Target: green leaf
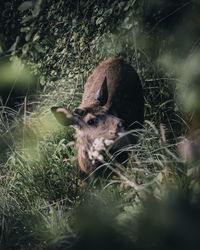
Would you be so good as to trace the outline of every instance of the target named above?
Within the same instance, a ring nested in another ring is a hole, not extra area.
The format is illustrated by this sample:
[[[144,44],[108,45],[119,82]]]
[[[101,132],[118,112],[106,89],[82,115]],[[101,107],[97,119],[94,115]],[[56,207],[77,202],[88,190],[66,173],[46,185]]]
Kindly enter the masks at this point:
[[[43,49],[42,46],[38,43],[36,42],[34,46],[34,47],[38,53],[43,53],[41,54],[45,53],[44,47]]]
[[[20,39],[19,35],[18,37],[17,35],[15,42],[14,43],[9,50],[11,52],[15,51],[17,46]]]
[[[101,17],[96,20],[96,24],[99,24],[103,22],[105,20]]]
[[[41,9],[41,5],[43,0],[40,0],[36,1],[36,2],[34,6],[34,10],[32,11],[33,17],[37,17],[39,14]]]
[[[33,5],[32,1],[26,1],[22,3],[18,8],[19,11],[24,11],[31,8]]]
[[[40,82],[41,86],[44,86],[46,83],[44,76],[43,76],[40,78]]]
[[[23,24],[31,20],[33,17],[34,16],[30,15],[28,16],[27,16],[24,18],[23,19],[21,22]]]
[[[22,46],[22,51],[23,55],[26,54],[29,48],[29,45],[28,44],[24,44],[23,48]]]
[[[39,33],[36,33],[33,38],[33,42],[39,39],[41,37],[37,34]]]
[[[118,5],[119,8],[122,8],[125,4],[125,2],[119,2]]]
[[[32,33],[30,32],[25,36],[25,40],[28,42],[30,40]]]

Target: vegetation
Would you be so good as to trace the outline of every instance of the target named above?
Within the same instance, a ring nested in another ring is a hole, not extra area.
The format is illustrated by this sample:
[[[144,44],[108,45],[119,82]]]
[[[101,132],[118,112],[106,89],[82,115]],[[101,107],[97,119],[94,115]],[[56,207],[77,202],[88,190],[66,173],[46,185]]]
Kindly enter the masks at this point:
[[[0,249],[7,249],[160,249],[199,249],[200,243],[198,237],[200,217],[199,157],[189,158],[180,149],[180,136],[193,129],[190,121],[199,114],[199,38],[200,34],[199,19],[199,1],[130,0],[126,1],[109,0],[105,1],[77,0],[58,1],[44,0],[27,1],[17,0],[1,2],[0,31],[0,216]],[[105,163],[99,167],[111,169],[111,173],[106,176],[95,176],[95,173],[87,177],[79,176],[76,169],[76,150],[74,144],[74,131],[71,127],[63,128],[57,123],[49,110],[51,106],[64,106],[71,110],[80,103],[85,81],[99,62],[111,56],[121,56],[135,67],[142,82],[145,99],[145,123],[142,130],[132,132],[138,134],[139,140],[136,145],[122,149],[128,151],[131,157],[123,164],[119,164],[104,151]]]

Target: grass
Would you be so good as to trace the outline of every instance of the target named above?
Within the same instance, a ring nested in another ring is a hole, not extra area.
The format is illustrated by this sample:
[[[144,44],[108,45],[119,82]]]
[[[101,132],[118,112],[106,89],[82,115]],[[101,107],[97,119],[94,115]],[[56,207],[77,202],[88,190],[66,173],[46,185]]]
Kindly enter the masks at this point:
[[[98,3],[98,7],[93,3],[87,8],[72,10],[72,3],[67,8],[62,0],[57,5],[52,3],[49,9],[41,9],[40,16],[33,19],[31,29],[26,29],[29,25],[22,23],[25,34],[33,34],[23,45],[21,39],[19,45],[9,53],[10,58],[15,58],[22,71],[20,76],[8,67],[7,71],[12,73],[12,79],[33,80],[30,74],[38,75],[38,81],[42,87],[23,98],[19,108],[15,109],[0,105],[0,230],[0,248],[5,250],[16,249],[116,249],[199,249],[198,231],[199,219],[199,162],[186,162],[178,150],[178,136],[182,135],[187,128],[183,113],[176,100],[176,86],[180,86],[180,78],[169,68],[165,69],[160,61],[152,62],[145,45],[148,39],[141,45],[136,42],[135,30],[141,28],[134,18],[140,17],[141,6],[135,1],[129,1],[128,5],[114,1]],[[130,132],[138,135],[138,144],[120,149],[129,153],[129,159],[122,164],[117,163],[114,156],[110,157],[109,152],[102,152],[104,159],[100,168],[110,170],[108,175],[95,176],[95,171],[89,176],[79,176],[76,169],[77,156],[73,129],[59,126],[50,111],[51,106],[64,106],[71,111],[80,103],[83,90],[83,84],[97,64],[109,56],[123,56],[138,72],[144,89],[145,105],[145,122],[142,130]],[[28,10],[18,16],[22,19],[29,14]],[[51,39],[47,39],[46,26],[51,32]],[[23,72],[25,61],[29,66],[29,71]],[[61,27],[57,22],[57,17],[62,18]],[[38,46],[38,40],[43,47],[38,50]],[[87,2],[80,1],[80,4],[87,5]],[[39,52],[35,51],[35,45]]]
[[[76,150],[74,144],[74,130],[70,128],[63,128],[54,120],[49,107],[64,104],[71,109],[80,102],[81,92],[74,82],[61,79],[51,83],[36,97],[34,102],[28,100],[21,105],[22,116],[13,110],[2,106],[0,111],[2,136],[5,141],[2,145],[1,162],[1,204],[0,208],[1,224],[1,249],[29,249],[81,249],[98,247],[111,248],[115,246],[119,249],[130,248],[140,243],[140,231],[136,222],[141,218],[144,205],[149,196],[157,201],[164,199],[169,186],[181,192],[188,189],[188,185],[191,181],[187,174],[187,169],[177,150],[176,140],[177,130],[172,128],[173,124],[179,124],[179,120],[173,121],[175,114],[172,99],[168,99],[170,90],[167,86],[167,80],[152,81],[150,87],[148,81],[143,81],[145,98],[145,111],[146,121],[142,130],[133,132],[139,134],[139,142],[134,146],[122,149],[129,152],[130,156],[127,162],[122,165],[117,163],[104,152],[105,160],[100,168],[109,168],[113,174],[96,178],[95,173],[85,178],[80,178],[76,170]],[[122,243],[117,242],[119,237]],[[149,206],[151,211],[151,201]]]
[[[43,140],[39,134],[39,137],[31,138],[30,131],[24,133],[24,138],[17,139],[16,133],[23,132],[15,126],[15,143],[7,157],[1,164],[1,231],[1,245],[3,249],[24,249],[28,247],[32,249],[64,249],[68,247],[72,249],[79,249],[79,243],[92,248],[100,241],[108,247],[110,238],[113,246],[118,245],[117,237],[124,239],[118,249],[123,248],[127,243],[127,248],[135,244],[132,229],[134,218],[140,218],[138,213],[142,211],[143,204],[147,197],[151,196],[162,200],[169,186],[182,190],[187,189],[188,181],[187,170],[177,152],[176,146],[167,142],[164,128],[157,129],[152,122],[146,121],[143,130],[136,132],[140,134],[138,145],[122,149],[130,152],[130,157],[124,166],[116,163],[114,159],[106,160],[105,165],[115,173],[104,178],[92,175],[84,179],[79,178],[75,169],[76,151],[73,143],[68,143],[73,140],[73,129],[64,129],[58,125],[55,131],[50,134],[46,133]],[[32,125],[29,129],[37,131],[38,118],[41,127],[41,120],[40,115],[31,115],[30,120]],[[52,126],[48,126],[49,121],[45,118],[45,127],[52,129]],[[94,241],[90,242],[90,233],[94,236]],[[23,143],[31,139],[31,143]],[[106,229],[109,221],[110,228]]]
[[[67,107],[71,109],[80,102],[81,94],[72,81],[70,86],[62,79],[52,83],[43,91],[32,105],[32,110],[29,110],[29,100],[21,106],[22,114],[17,115],[16,111],[2,107],[0,112],[2,136],[6,143],[2,144],[1,163],[1,194],[0,198],[1,244],[2,249],[27,249],[27,245],[31,249],[81,249],[98,247],[124,249],[128,249],[141,244],[140,234],[144,229],[138,229],[137,221],[143,217],[142,212],[147,199],[151,197],[157,202],[164,200],[169,186],[177,192],[187,190],[191,181],[187,174],[187,168],[177,151],[177,146],[175,142],[177,135],[177,130],[172,129],[173,123],[179,124],[179,121],[172,121],[171,117],[175,114],[173,110],[173,100],[168,98],[167,80],[161,82],[157,81],[153,82],[150,87],[143,81],[144,88],[146,111],[146,118],[151,118],[151,122],[147,119],[142,130],[133,132],[139,134],[139,142],[134,146],[122,149],[129,152],[130,156],[127,162],[122,165],[117,163],[104,152],[105,158],[102,168],[108,167],[113,173],[107,176],[97,177],[94,173],[85,178],[80,178],[76,170],[76,150],[74,144],[74,130],[70,128],[62,128],[54,119],[50,111],[50,107],[67,103]],[[151,212],[151,201],[147,207]],[[167,121],[164,126],[163,121]]]

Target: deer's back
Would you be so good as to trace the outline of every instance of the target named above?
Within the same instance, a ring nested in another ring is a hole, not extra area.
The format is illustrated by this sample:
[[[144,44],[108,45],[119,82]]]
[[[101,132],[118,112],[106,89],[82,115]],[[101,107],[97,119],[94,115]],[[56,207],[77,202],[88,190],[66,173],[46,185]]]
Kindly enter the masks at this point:
[[[79,108],[85,109],[90,108],[94,106],[98,106],[96,95],[97,91],[101,88],[102,83],[106,76],[107,80],[108,96],[108,100],[104,108],[109,112],[107,113],[112,114],[125,121],[125,127],[129,127],[129,129],[137,128],[139,127],[138,123],[136,124],[132,124],[136,121],[142,124],[144,120],[143,113],[144,115],[144,105],[142,89],[141,83],[139,78],[135,70],[128,64],[119,58],[110,58],[103,62],[95,69],[93,73],[88,79],[85,85],[84,89],[84,93],[82,98],[82,102]]]

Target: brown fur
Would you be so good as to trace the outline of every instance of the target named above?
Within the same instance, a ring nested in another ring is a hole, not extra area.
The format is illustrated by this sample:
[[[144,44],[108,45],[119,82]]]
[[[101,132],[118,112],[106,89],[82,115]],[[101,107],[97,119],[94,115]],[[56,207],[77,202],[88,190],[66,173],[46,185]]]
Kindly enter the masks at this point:
[[[95,97],[98,89],[100,89],[102,83],[105,77],[107,78],[108,94],[109,92],[108,100],[106,104],[103,109],[108,112],[119,117],[125,121],[125,126],[130,126],[129,129],[138,127],[138,124],[130,125],[137,120],[138,122],[142,124],[144,119],[144,104],[141,84],[138,76],[134,69],[121,58],[110,58],[104,61],[95,69],[93,73],[88,79],[84,87],[84,91],[81,105],[78,107],[83,110],[99,108],[99,104]]]
[[[91,156],[95,139],[113,140],[118,137],[119,132],[123,132],[128,130],[140,128],[144,120],[144,108],[143,93],[139,77],[133,68],[128,64],[119,58],[109,58],[98,66],[93,73],[88,79],[84,87],[84,91],[81,104],[75,112],[77,115],[72,116],[68,111],[62,111],[65,109],[52,108],[52,111],[57,119],[64,125],[73,123],[75,124],[77,141],[78,161],[80,169],[87,174],[94,170],[95,165],[91,158]],[[136,139],[132,136],[127,136],[112,147],[114,152],[123,146],[131,143],[135,143]]]

